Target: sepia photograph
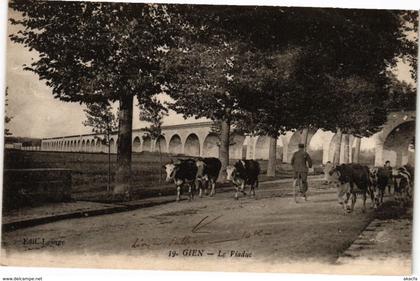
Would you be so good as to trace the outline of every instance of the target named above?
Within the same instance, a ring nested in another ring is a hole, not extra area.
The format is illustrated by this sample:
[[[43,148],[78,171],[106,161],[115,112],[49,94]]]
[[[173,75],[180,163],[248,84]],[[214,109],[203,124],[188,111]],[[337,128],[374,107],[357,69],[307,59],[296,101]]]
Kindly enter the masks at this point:
[[[410,276],[413,272],[413,215],[415,180],[415,141],[419,30],[419,10],[239,5],[222,5],[80,1],[8,0],[4,98],[5,103],[1,232],[1,266],[276,273],[339,274]]]

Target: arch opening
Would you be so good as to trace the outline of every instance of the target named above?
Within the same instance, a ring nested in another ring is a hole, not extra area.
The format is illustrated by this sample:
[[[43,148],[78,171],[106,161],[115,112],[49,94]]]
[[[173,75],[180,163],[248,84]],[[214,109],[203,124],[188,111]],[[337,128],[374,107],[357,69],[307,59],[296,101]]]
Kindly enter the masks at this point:
[[[176,134],[177,135],[172,136],[169,142],[169,153],[174,154],[181,154],[182,152],[182,144],[180,136]]]
[[[116,144],[113,138],[111,138],[109,144],[110,148],[110,152],[112,153],[116,153]]]
[[[167,153],[167,144],[166,140],[164,136],[159,136],[159,137],[156,141],[155,147],[155,151],[159,151],[159,149],[161,153]]]
[[[187,138],[185,142],[184,148],[184,152],[186,155],[193,156],[200,156],[200,144],[198,136],[196,134],[192,133]]]
[[[414,150],[412,144],[414,140],[415,136],[415,121],[409,121],[400,124],[393,129],[385,138],[383,146],[383,162],[390,161],[392,166],[400,166],[408,163],[414,166]]]
[[[255,159],[259,159],[266,160],[269,158],[269,150],[270,138],[267,136],[259,136],[257,140],[256,139],[255,150]]]
[[[133,141],[132,148],[133,152],[140,152],[141,150],[141,144],[140,137],[136,136],[138,137],[135,137]]]
[[[142,151],[146,151],[150,152],[152,148],[151,149],[152,141],[150,136],[144,136],[143,138]]]
[[[219,145],[219,139],[217,135],[213,133],[211,133],[206,136],[206,137],[203,144],[203,153],[202,153],[204,157],[218,157],[219,155],[219,148],[218,143]]]

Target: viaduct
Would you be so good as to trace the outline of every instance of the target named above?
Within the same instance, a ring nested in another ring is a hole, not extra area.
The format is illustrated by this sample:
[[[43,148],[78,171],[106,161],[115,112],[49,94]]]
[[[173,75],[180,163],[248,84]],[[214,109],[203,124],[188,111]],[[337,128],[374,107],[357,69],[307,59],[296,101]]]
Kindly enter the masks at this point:
[[[152,151],[160,151],[165,153],[207,157],[213,156],[218,158],[218,136],[211,129],[213,122],[196,123],[162,126],[163,135],[157,139],[152,140],[143,129],[135,129],[132,136],[133,152]],[[380,166],[388,159],[392,165],[400,165],[408,163],[414,164],[414,149],[412,144],[415,134],[415,111],[397,111],[389,114],[388,119],[381,131],[372,136],[375,142],[375,166]],[[93,134],[77,135],[42,139],[40,150],[47,151],[87,152],[94,153],[107,152],[107,148],[94,133]],[[230,159],[268,159],[269,143],[269,136],[246,136],[238,134],[233,134],[230,149]],[[322,162],[332,161],[338,147],[339,139],[338,134],[324,131],[320,130],[309,130],[307,137],[307,142],[310,150],[312,140],[317,138],[322,144]],[[302,142],[303,131],[294,131],[280,136],[277,141],[277,159],[282,159],[283,162],[289,162],[293,153],[297,150],[298,144]],[[340,162],[358,162],[360,151],[360,144],[362,139],[348,135],[350,148],[348,151],[349,155],[345,155],[344,142],[340,150]],[[117,135],[113,135],[110,143],[111,153],[116,153]]]

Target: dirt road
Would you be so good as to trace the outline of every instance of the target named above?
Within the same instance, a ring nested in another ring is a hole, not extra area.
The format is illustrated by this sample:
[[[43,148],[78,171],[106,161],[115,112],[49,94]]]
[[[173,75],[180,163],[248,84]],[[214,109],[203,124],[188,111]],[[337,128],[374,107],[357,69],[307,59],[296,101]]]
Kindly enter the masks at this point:
[[[61,257],[88,254],[100,258],[105,263],[105,256],[122,255],[128,260],[143,261],[142,266],[147,268],[145,260],[165,261],[170,264],[169,268],[179,265],[185,269],[191,269],[191,263],[201,269],[211,269],[219,267],[199,267],[201,263],[208,265],[208,261],[220,264],[231,264],[227,271],[239,266],[243,271],[253,264],[272,264],[306,262],[333,264],[344,250],[348,248],[373,218],[373,210],[368,208],[367,213],[361,213],[361,199],[357,203],[353,214],[345,214],[337,202],[335,189],[327,189],[318,182],[311,182],[308,201],[296,204],[291,197],[286,196],[290,191],[290,183],[274,183],[261,185],[256,199],[242,196],[239,200],[235,201],[232,193],[219,193],[213,198],[207,197],[190,202],[184,201],[127,212],[88,218],[74,219],[52,223],[6,233],[3,237],[3,246],[10,257],[20,253],[20,256],[37,257],[33,254],[54,254],[54,262]],[[114,264],[118,267],[126,267],[123,265]]]

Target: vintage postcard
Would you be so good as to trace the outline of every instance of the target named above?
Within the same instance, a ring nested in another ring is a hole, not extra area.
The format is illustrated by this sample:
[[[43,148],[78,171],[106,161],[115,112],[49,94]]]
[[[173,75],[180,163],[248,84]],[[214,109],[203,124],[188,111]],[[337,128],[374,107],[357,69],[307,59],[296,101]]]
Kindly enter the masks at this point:
[[[394,275],[410,275],[412,271],[412,241],[415,157],[415,140],[419,11],[410,10],[358,9],[303,7],[132,3],[9,0],[8,12],[3,169],[1,264],[7,266],[76,267],[126,269]]]

